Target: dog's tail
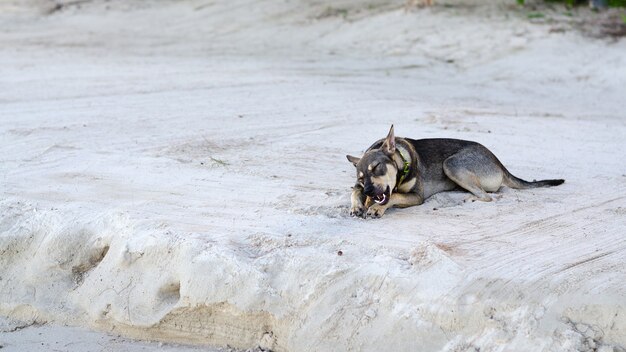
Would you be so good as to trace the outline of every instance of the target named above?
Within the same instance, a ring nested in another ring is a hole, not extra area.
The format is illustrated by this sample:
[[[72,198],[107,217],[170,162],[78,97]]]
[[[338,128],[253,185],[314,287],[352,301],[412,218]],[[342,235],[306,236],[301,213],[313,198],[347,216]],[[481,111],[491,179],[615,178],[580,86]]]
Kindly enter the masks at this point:
[[[509,187],[516,189],[523,189],[543,187],[557,186],[562,184],[566,181],[563,179],[552,179],[536,181],[529,182],[519,178],[506,171],[504,179],[504,184]]]

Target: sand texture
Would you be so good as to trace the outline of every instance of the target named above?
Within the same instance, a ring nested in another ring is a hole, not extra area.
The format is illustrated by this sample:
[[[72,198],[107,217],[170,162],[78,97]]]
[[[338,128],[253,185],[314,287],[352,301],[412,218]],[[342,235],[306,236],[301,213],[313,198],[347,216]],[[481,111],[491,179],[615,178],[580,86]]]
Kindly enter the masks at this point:
[[[532,22],[523,9],[499,4],[405,8],[404,2],[344,0],[327,4],[309,1],[116,1],[55,2],[34,1],[0,1],[0,315],[14,322],[0,332],[0,342],[8,351],[32,340],[9,337],[20,325],[71,326],[151,341],[277,351],[626,351],[626,40],[593,38],[558,24]],[[418,207],[389,210],[382,219],[352,219],[348,214],[355,171],[344,155],[359,155],[375,140],[384,137],[392,122],[397,135],[415,138],[450,137],[477,141],[491,149],[514,175],[526,179],[565,178],[563,186],[528,190],[502,189],[495,202],[465,202],[466,192],[439,193]]]

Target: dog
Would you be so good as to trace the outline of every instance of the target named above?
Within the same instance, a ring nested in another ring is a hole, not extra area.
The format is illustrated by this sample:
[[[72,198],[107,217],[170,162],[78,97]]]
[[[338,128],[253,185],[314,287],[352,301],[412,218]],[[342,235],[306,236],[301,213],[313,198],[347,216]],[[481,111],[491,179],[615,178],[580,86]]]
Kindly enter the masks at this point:
[[[479,143],[455,139],[423,139],[395,138],[393,124],[386,138],[379,140],[369,147],[361,158],[347,155],[347,159],[356,167],[357,180],[352,192],[350,215],[354,217],[363,217],[380,218],[390,206],[402,208],[421,204],[428,198],[437,193],[461,188],[472,193],[471,199],[489,202],[493,198],[486,192],[495,192],[504,186],[516,189],[523,189],[561,185],[564,179],[553,179],[529,182],[516,177],[509,172],[490,150]]]

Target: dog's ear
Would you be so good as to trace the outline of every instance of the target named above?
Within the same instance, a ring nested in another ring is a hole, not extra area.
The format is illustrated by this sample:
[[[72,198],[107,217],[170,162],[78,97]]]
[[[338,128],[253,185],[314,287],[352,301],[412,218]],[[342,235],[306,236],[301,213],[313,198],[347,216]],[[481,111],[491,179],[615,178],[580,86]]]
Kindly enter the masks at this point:
[[[384,153],[391,156],[395,153],[396,149],[396,145],[394,131],[394,127],[392,124],[389,132],[384,142],[383,143],[381,148]]]
[[[349,155],[346,155],[347,159],[356,167],[357,164],[360,160],[360,158]]]

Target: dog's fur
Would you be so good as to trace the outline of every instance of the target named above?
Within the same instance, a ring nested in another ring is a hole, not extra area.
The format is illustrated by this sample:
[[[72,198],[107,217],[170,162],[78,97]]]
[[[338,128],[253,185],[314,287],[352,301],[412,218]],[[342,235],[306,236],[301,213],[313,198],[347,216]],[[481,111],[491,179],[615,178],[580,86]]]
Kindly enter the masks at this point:
[[[453,139],[425,139],[415,140],[407,138],[395,138],[393,124],[387,137],[374,143],[361,158],[347,155],[348,160],[356,167],[357,181],[352,191],[350,215],[362,217],[381,217],[387,209],[393,206],[406,207],[422,204],[424,200],[436,193],[462,188],[473,194],[472,200],[491,201],[492,197],[486,192],[495,192],[502,186],[521,189],[561,185],[565,180],[559,179],[528,182],[513,176],[487,148],[475,142]]]

